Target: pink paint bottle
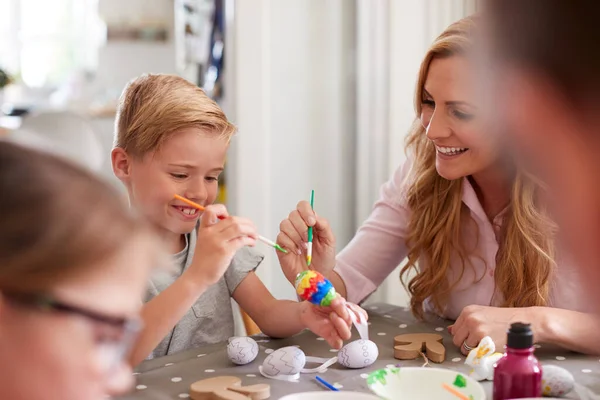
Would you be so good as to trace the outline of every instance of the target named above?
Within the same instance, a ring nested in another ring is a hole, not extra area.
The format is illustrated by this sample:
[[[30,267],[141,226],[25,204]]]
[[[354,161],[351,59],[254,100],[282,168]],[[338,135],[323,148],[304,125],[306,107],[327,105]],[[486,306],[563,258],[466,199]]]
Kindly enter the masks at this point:
[[[507,333],[507,339],[506,352],[502,358],[496,363],[494,371],[493,392],[493,400],[503,400],[525,398],[542,397],[542,368],[534,354],[533,339],[533,334],[531,330],[530,324],[520,323],[513,323]]]

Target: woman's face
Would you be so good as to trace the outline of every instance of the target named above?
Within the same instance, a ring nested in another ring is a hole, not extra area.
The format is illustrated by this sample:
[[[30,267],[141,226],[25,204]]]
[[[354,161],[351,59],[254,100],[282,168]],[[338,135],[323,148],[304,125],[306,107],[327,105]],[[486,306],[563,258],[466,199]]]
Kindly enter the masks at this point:
[[[114,256],[61,283],[51,294],[57,301],[72,308],[84,310],[91,315],[84,315],[74,311],[43,311],[38,308],[13,301],[9,297],[0,295],[0,393],[2,398],[11,399],[85,400],[98,400],[127,391],[133,383],[132,372],[118,352],[123,341],[126,329],[117,324],[107,322],[110,318],[136,321],[149,269],[151,253],[148,241],[136,240]]]
[[[429,69],[422,91],[422,104],[421,121],[427,136],[434,144],[436,148],[436,169],[441,176],[449,180],[457,179],[484,171],[498,161],[498,154],[497,147],[489,135],[484,135],[483,119],[479,114],[476,99],[472,66],[466,58],[461,56],[452,56],[440,58],[434,58],[431,62]]]

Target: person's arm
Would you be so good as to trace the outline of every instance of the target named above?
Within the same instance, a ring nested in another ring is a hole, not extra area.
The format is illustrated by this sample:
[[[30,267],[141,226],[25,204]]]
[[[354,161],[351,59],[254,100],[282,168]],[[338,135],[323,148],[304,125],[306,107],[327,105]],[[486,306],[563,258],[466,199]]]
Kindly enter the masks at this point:
[[[596,315],[561,309],[546,307],[532,307],[531,312],[533,316],[533,324],[534,334],[538,342],[545,343],[554,344],[572,351],[588,354],[600,355],[600,341],[598,337],[600,333],[600,316]]]
[[[367,220],[363,223],[352,240],[336,257],[336,265],[333,271],[326,275],[332,282],[338,291],[351,302],[360,303],[375,290],[383,281],[402,261],[406,257],[408,249],[406,244],[407,230],[410,217],[410,212],[406,205],[405,193],[407,186],[407,178],[411,164],[407,161],[381,189],[380,197]]]
[[[129,358],[130,363],[133,367],[144,360],[183,317],[209,285],[192,278],[189,273],[185,274],[188,270],[171,285],[151,300],[144,305],[141,311],[141,317],[144,324],[144,328],[138,338]]]
[[[360,303],[379,286],[386,277],[397,267],[407,254],[406,238],[410,214],[406,205],[405,193],[409,184],[408,179],[411,164],[408,160],[381,189],[381,195],[368,219],[361,227],[351,242],[335,259],[335,238],[327,220],[320,216],[313,210],[308,202],[300,202],[287,218],[281,222],[277,242],[290,251],[286,254],[277,253],[283,272],[292,285],[297,274],[308,268],[306,264],[306,250],[307,232],[309,225],[314,227],[312,264],[310,268],[321,273],[331,281],[337,291],[351,302]]]
[[[506,331],[511,324],[517,322],[530,322],[535,342],[556,345],[569,350],[590,354],[600,354],[600,341],[598,341],[598,335],[600,331],[600,316],[568,310],[548,307],[497,307],[474,305],[465,307],[454,324],[447,328],[453,337],[453,342],[465,356],[468,352],[464,346],[465,342],[469,347],[474,347],[486,336],[490,336],[495,343],[497,349],[501,349],[506,343]]]
[[[176,281],[151,300],[142,308],[141,315],[144,327],[129,357],[130,363],[134,366],[145,359],[160,342],[175,326],[178,322],[193,305],[201,294],[211,285],[217,282],[227,270],[236,252],[241,248],[255,244],[256,230],[253,224],[248,220],[236,217],[230,217],[223,205],[211,205],[206,208],[201,217],[195,248],[194,258],[191,264]],[[219,217],[227,218],[219,222]]]
[[[307,302],[299,302],[288,300],[276,300],[254,272],[250,272],[237,287],[233,293],[233,297],[240,307],[245,310],[265,335],[275,338],[284,338],[292,336],[307,328],[325,339],[334,348],[341,348],[344,340],[348,340],[351,335],[350,329],[351,321],[345,306],[345,301],[342,297],[334,300],[331,307],[320,307],[314,306]]]

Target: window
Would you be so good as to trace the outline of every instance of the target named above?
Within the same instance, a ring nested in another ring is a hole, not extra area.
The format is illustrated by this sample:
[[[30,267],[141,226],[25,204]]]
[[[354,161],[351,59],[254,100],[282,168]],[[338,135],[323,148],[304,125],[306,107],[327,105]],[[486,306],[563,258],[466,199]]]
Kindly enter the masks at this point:
[[[0,0],[0,64],[13,74],[17,74],[26,85],[32,87],[55,87],[66,80],[74,72],[80,70],[94,70],[97,63],[97,53],[102,37],[102,26],[98,14],[98,0]]]

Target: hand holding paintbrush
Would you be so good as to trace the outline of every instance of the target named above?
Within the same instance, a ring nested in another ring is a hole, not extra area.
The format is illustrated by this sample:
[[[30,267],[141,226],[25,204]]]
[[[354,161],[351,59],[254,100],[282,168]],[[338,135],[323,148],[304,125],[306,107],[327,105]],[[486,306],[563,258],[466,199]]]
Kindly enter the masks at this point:
[[[303,271],[309,269],[315,270],[328,277],[335,266],[335,237],[327,220],[316,213],[310,201],[300,201],[297,206],[280,225],[280,232],[276,241],[284,248],[289,250],[289,254],[277,253],[283,271],[287,279],[293,284],[298,274]],[[314,206],[314,196],[311,192],[311,199]]]
[[[205,207],[179,195],[175,194],[174,198],[183,202],[193,207],[198,209],[200,211],[205,211]],[[276,243],[262,236],[258,235],[257,239],[283,253],[287,253],[288,252]],[[219,214],[218,219],[225,219],[228,218],[224,216]]]
[[[197,238],[191,242],[195,244],[194,253],[191,264],[181,274],[182,279],[191,285],[186,285],[184,292],[188,293],[189,288],[194,293],[201,293],[208,287],[218,282],[224,275],[238,251],[246,246],[254,246],[257,240],[257,232],[253,222],[245,218],[229,216],[226,207],[221,204],[214,204],[206,207],[200,216],[199,225],[196,231]],[[198,296],[191,296],[195,299]]]

